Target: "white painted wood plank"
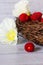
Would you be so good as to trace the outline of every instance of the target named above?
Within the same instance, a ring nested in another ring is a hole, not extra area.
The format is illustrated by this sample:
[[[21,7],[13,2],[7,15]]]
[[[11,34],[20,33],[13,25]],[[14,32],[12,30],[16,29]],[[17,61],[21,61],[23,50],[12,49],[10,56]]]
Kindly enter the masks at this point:
[[[21,45],[19,44],[16,46],[4,46],[0,45],[0,65],[43,65],[43,47],[37,46],[35,46],[41,49],[36,49],[38,50],[32,53],[28,53],[25,51],[24,50],[24,44],[21,44],[25,42],[22,40],[22,42],[21,42],[20,41]],[[8,17],[13,17],[12,14],[13,5],[18,1],[20,0],[0,0],[0,22],[2,22],[3,18]],[[43,12],[43,0],[29,0],[29,4],[31,8],[30,7],[31,12],[38,11],[36,10]]]

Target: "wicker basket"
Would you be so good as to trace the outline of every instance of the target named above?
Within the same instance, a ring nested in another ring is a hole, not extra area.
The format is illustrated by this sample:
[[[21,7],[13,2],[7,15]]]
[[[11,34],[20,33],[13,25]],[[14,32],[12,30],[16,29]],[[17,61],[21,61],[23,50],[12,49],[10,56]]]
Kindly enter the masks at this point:
[[[18,33],[21,33],[24,38],[28,40],[36,43],[37,44],[43,45],[43,22],[35,21],[28,21],[24,23],[20,22],[20,21],[17,17],[16,19],[16,23],[18,31]]]

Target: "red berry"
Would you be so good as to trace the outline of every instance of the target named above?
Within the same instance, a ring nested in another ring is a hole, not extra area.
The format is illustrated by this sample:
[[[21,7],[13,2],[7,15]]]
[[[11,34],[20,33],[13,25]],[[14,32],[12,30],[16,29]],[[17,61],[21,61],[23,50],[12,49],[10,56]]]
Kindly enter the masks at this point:
[[[43,22],[43,18],[41,18],[41,22]]]
[[[37,17],[41,17],[42,15],[42,13],[40,12],[36,12],[34,13]]]
[[[28,52],[33,52],[34,50],[34,44],[31,42],[29,42],[25,44],[24,49]]]
[[[29,20],[29,16],[27,14],[23,13],[19,16],[19,18],[21,22],[25,22]]]
[[[31,16],[31,20],[35,20],[33,21],[37,20],[37,18],[34,14],[32,15]]]
[[[40,20],[42,15],[42,13],[40,12],[36,12],[32,14],[31,19],[34,20]]]

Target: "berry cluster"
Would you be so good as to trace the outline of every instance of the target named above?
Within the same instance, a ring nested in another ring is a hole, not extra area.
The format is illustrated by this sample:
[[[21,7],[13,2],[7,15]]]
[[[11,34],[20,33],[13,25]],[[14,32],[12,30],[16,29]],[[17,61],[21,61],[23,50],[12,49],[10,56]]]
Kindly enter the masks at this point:
[[[26,13],[22,13],[19,17],[19,18],[21,22],[25,22],[31,20],[36,21],[37,20],[43,22],[43,16],[42,18],[43,14],[40,12],[34,12],[33,14],[27,15]]]

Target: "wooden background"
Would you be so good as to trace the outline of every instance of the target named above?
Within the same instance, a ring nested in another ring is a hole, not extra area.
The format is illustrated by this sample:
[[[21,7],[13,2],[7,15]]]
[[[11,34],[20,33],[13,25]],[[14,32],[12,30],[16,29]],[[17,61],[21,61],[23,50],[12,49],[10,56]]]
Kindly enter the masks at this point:
[[[36,46],[37,50],[34,52],[33,53],[28,53],[24,50],[24,45],[26,42],[24,39],[20,37],[20,42],[18,42],[18,44],[16,46],[7,46],[6,45],[4,46],[4,45],[0,45],[0,65],[43,65],[43,46]],[[3,19],[6,17],[10,17],[13,18],[12,11],[14,7],[13,7],[15,3],[20,0],[0,0],[0,22],[2,22]],[[43,0],[29,0],[30,11],[31,10],[31,12],[34,12],[34,11],[40,11],[43,12]],[[19,44],[20,43],[20,44]]]

